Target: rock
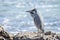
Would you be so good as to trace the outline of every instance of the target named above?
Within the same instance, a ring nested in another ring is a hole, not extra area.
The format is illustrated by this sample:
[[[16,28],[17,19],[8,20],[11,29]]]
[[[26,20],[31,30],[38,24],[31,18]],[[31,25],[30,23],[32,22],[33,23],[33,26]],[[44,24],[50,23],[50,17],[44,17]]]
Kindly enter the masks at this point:
[[[38,36],[36,32],[23,32],[21,33],[22,32],[18,33],[19,34],[15,35],[13,39],[16,40],[44,40],[43,37]]]
[[[9,40],[10,40],[10,38],[9,34],[5,31],[4,30],[2,26],[0,26],[0,36],[4,37],[4,39]]]
[[[51,31],[49,31],[44,34],[46,35],[51,35]]]
[[[55,33],[53,33],[49,32],[52,33],[48,35],[44,35],[44,39],[47,40],[60,40],[58,36],[56,39],[57,34]]]
[[[44,40],[44,38],[42,37],[37,37],[39,36],[31,38],[29,39],[34,40]]]
[[[13,40],[25,40],[29,39],[28,36],[23,33],[19,33],[13,37]]]
[[[2,26],[0,26],[0,33],[2,31],[3,33],[4,30]]]
[[[0,40],[5,40],[5,38],[1,36],[0,35]]]
[[[55,38],[60,40],[60,35],[56,35]]]
[[[21,32],[15,35],[15,37],[17,37],[26,36],[30,38],[38,35],[36,34],[38,33],[32,32]]]
[[[9,34],[10,38],[10,40],[13,40],[14,34]]]
[[[0,28],[0,40],[60,40],[60,34],[52,33],[51,31],[44,33],[41,34],[43,35],[42,37],[40,33],[40,35],[36,35],[39,33],[35,32],[21,32],[15,35],[14,34],[10,34],[5,31],[1,25]]]

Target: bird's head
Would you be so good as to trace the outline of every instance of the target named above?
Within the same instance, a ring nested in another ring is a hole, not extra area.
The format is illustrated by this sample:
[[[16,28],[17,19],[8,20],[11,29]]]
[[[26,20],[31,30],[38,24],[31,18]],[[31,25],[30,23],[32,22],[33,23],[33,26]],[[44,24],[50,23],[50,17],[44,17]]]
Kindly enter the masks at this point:
[[[28,12],[32,14],[38,13],[36,12],[38,11],[34,8],[33,10],[25,11]]]
[[[36,13],[37,15],[37,10],[34,8],[33,10],[25,11],[30,13],[32,17],[35,17]]]

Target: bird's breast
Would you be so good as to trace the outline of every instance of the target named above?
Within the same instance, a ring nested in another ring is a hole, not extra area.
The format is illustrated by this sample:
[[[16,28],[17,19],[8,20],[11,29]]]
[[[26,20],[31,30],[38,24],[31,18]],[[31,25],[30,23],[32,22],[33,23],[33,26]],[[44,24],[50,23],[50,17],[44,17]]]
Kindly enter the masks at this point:
[[[41,18],[40,20],[39,16],[38,16],[34,18],[34,23],[37,25],[41,24]]]

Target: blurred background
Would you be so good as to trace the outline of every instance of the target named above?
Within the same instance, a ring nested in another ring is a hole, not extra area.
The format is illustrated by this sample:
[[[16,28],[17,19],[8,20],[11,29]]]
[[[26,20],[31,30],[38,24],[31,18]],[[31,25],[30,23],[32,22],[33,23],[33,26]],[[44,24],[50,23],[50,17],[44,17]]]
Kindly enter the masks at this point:
[[[50,31],[58,33],[60,33],[60,0],[0,0],[0,25],[3,25],[3,27],[7,32],[15,34],[19,32],[26,32],[26,31],[30,32],[28,31],[33,32],[37,31],[37,29],[34,24],[33,20],[30,14],[25,11],[30,10],[32,10],[30,9],[36,8],[39,14],[42,14],[45,27],[44,28],[45,31]]]

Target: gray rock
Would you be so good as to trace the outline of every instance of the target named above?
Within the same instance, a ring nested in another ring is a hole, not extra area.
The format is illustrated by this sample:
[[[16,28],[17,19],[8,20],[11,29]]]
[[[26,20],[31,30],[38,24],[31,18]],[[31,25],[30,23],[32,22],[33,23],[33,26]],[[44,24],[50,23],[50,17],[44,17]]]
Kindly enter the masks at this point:
[[[5,31],[4,30],[2,26],[0,26],[0,37],[1,35],[4,39],[9,40],[10,40],[10,38],[9,34]]]

